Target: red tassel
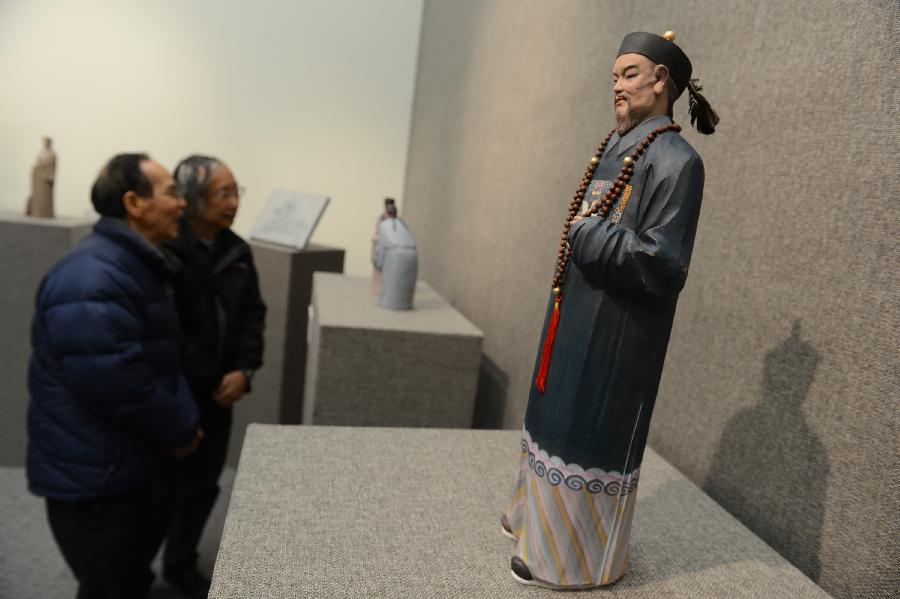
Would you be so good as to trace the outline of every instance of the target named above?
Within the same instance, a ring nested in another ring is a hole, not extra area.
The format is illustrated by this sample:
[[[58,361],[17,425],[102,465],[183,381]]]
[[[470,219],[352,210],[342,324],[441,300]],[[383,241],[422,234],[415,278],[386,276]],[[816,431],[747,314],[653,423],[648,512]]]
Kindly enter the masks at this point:
[[[543,393],[546,387],[546,381],[549,369],[550,361],[555,340],[560,316],[560,303],[562,298],[558,297],[556,301],[549,325],[547,331],[543,346],[539,371],[536,380],[536,386],[537,390]]]

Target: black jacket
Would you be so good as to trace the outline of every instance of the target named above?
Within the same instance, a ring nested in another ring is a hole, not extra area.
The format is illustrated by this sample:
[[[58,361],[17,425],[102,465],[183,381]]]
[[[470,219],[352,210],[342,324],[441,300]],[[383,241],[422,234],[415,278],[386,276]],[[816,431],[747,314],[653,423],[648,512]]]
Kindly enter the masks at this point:
[[[173,285],[181,330],[180,346],[185,375],[196,399],[201,406],[208,401],[225,373],[235,370],[255,370],[262,365],[264,323],[266,308],[260,295],[258,277],[248,244],[229,229],[222,230],[210,244],[200,240],[186,219],[182,220],[179,238],[161,245],[173,277]]]

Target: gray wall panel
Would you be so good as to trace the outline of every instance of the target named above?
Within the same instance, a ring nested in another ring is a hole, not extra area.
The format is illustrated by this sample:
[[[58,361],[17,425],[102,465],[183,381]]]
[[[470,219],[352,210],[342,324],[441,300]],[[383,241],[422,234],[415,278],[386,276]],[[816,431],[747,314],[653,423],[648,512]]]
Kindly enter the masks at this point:
[[[898,591],[900,387],[900,304],[897,191],[900,187],[900,90],[895,68],[900,54],[900,9],[895,1],[720,2],[639,0],[630,2],[473,0],[452,2],[426,1],[405,195],[405,214],[419,237],[422,276],[485,332],[483,369],[476,412],[480,426],[521,427],[562,220],[590,153],[613,125],[610,68],[622,35],[630,30],[675,31],[723,122],[714,136],[683,133],[704,158],[708,178],[690,278],[680,301],[651,433],[651,445],[781,553],[838,597],[886,597]],[[676,105],[675,120],[688,125],[685,97]]]

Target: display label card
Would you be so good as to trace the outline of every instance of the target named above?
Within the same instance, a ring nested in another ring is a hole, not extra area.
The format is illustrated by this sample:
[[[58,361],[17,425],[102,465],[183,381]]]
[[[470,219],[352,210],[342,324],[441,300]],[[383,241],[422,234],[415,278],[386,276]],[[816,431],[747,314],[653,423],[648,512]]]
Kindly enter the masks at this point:
[[[290,247],[301,250],[306,247],[330,200],[324,196],[284,190],[274,190],[270,196],[259,218],[251,231],[251,239]]]

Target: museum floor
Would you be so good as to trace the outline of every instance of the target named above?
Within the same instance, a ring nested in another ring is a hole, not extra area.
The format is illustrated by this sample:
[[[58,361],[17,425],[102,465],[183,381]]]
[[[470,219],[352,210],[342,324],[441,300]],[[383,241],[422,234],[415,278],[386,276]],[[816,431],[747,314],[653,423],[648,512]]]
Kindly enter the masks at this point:
[[[0,599],[70,599],[75,595],[76,583],[55,544],[46,520],[43,500],[27,492],[24,468],[0,467],[0,511],[4,516],[0,521]],[[199,569],[208,575],[212,573],[235,473],[234,469],[226,467],[221,482],[222,492],[201,541]],[[181,594],[157,580],[148,599],[183,599]],[[158,573],[160,569],[157,562],[153,568]]]

